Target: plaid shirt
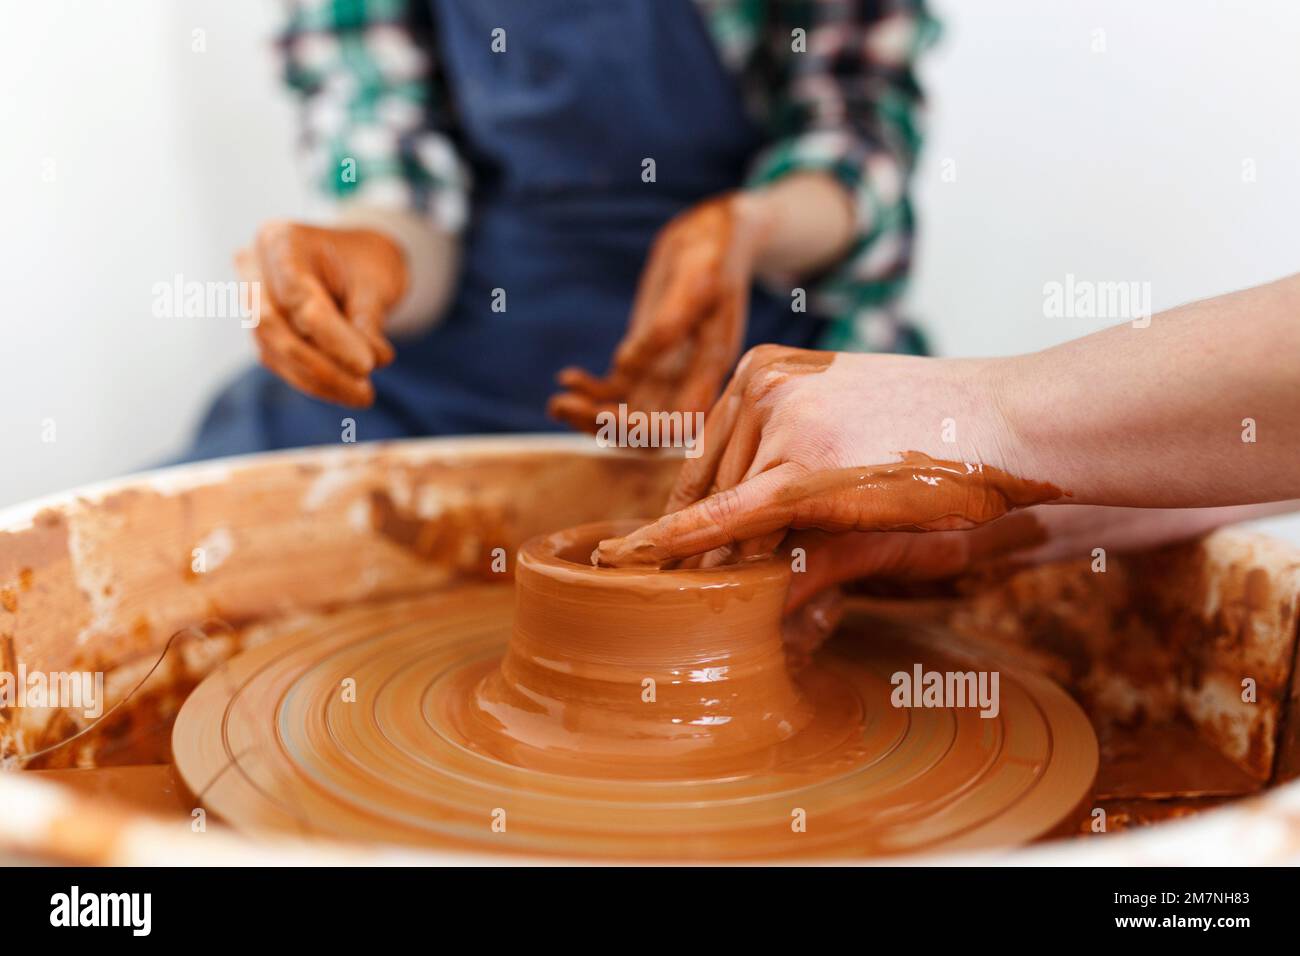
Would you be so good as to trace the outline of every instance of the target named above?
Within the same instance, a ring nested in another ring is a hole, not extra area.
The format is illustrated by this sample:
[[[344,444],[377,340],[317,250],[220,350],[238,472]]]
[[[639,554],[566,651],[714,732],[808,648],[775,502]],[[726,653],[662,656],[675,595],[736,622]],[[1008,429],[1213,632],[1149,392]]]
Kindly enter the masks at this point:
[[[856,233],[851,249],[837,266],[807,282],[809,312],[830,322],[823,347],[844,350],[923,352],[923,338],[899,316],[898,305],[910,269],[913,224],[908,185],[921,139],[917,120],[922,98],[912,68],[938,31],[922,0],[695,0],[718,46],[721,61],[736,75],[749,111],[768,133],[768,144],[751,162],[749,185],[765,184],[797,171],[829,171],[850,190],[856,202]],[[455,232],[464,227],[471,185],[468,169],[457,151],[454,113],[437,59],[434,26],[427,3],[404,0],[296,0],[282,41],[287,83],[304,97],[304,139],[312,179],[334,197],[418,210],[442,228]]]

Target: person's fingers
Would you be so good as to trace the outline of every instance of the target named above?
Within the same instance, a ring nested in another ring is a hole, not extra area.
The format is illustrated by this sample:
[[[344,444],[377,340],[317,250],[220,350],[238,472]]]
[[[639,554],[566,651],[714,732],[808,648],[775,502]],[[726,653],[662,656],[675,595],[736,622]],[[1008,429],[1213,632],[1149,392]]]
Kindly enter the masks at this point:
[[[269,294],[263,295],[263,278],[254,250],[247,248],[241,248],[234,254],[234,263],[240,279],[241,306],[245,315],[253,315],[256,323],[260,323],[263,317],[269,314],[278,314],[273,301]]]
[[[719,471],[719,490],[743,484],[766,471],[779,466],[780,462],[774,462],[764,450],[768,437],[761,424],[754,432],[762,436],[751,458],[748,470],[737,479],[731,472],[723,473]],[[767,554],[776,549],[787,535],[784,527],[779,530],[744,541],[739,541],[733,547],[733,559],[742,558],[749,558],[756,554]],[[757,413],[767,420],[762,411]],[[725,480],[728,484],[722,484]]]
[[[627,338],[618,347],[614,355],[613,368],[624,377],[631,379],[641,376],[647,368],[660,362],[666,350],[689,336],[694,325],[702,319],[702,313],[679,314],[671,319],[666,317],[648,326],[645,330]]]
[[[787,529],[783,528],[757,537],[739,541],[731,546],[730,560],[736,560],[774,552],[787,536]],[[728,480],[730,484],[719,484],[719,490],[751,481],[754,477],[778,465],[770,464],[760,469],[756,467],[757,462],[753,461],[744,473],[737,480],[729,473],[723,476],[720,469],[720,479]],[[762,453],[761,441],[753,454],[755,458]],[[755,434],[761,430],[756,428]]]
[[[718,489],[722,490],[750,481],[758,475],[779,466],[784,459],[775,457],[771,447],[776,444],[766,428],[768,414],[765,408],[751,408],[749,414],[760,422],[757,426],[750,426],[756,436],[755,447],[749,458],[748,467],[738,477],[727,467],[720,469]],[[735,556],[741,558],[768,553],[778,548],[787,534],[786,528],[759,537],[739,542],[734,546]],[[738,462],[736,468],[745,467]]]
[[[672,225],[663,230],[652,246],[646,265],[642,269],[634,296],[627,333],[634,334],[642,324],[649,321],[652,313],[648,306],[659,299],[671,273],[674,260],[675,243]]]
[[[701,440],[701,453],[698,458],[687,459],[679,472],[664,508],[664,513],[675,512],[705,497],[714,480],[720,463],[730,443],[732,433],[741,411],[742,399],[739,392],[729,386],[707,416]]]
[[[260,313],[254,336],[261,363],[298,390],[317,398],[342,404],[363,407],[373,403],[373,388],[365,378],[346,373],[319,353],[296,333],[278,306],[273,295],[259,296]],[[250,249],[240,249],[235,256],[236,269],[245,282],[263,282],[263,273],[256,253]]]
[[[754,540],[785,529],[815,528],[833,532],[897,530],[939,532],[969,528],[970,520],[952,515],[941,498],[920,509],[916,501],[864,494],[861,474],[855,469],[811,472],[798,462],[785,462],[643,527],[622,538],[603,540],[595,553],[600,564],[615,566],[657,566],[736,543]],[[914,536],[928,539],[934,534]]]
[[[349,406],[369,406],[373,400],[372,387],[367,379],[350,376],[327,364],[322,368],[323,358],[314,349],[304,345],[292,330],[286,327],[280,336],[272,331],[257,338],[259,358],[266,367],[297,389],[316,398]]]
[[[594,406],[589,398],[571,393],[556,393],[549,398],[546,411],[550,418],[562,422],[577,431],[587,433],[594,433],[596,428]]]
[[[658,353],[654,361],[632,376],[625,376],[635,407],[648,411],[656,410],[681,411],[678,399],[681,381],[689,368],[694,351],[693,335],[682,340],[668,345]],[[707,410],[707,404],[698,410]]]
[[[748,304],[748,289],[743,287],[734,287],[718,300],[711,314],[696,326],[695,349],[690,367],[683,376],[678,397],[678,404],[684,411],[709,407],[716,398],[720,386],[737,358],[744,335],[745,317]]]
[[[578,367],[567,367],[557,374],[556,379],[562,390],[552,395],[548,401],[547,413],[551,418],[563,422],[575,430],[588,433],[596,433],[600,429],[596,417],[602,411],[614,412],[620,402],[629,402],[625,384],[615,373],[602,379]]]
[[[652,326],[674,325],[680,329],[688,328],[704,313],[711,309],[722,292],[720,251],[711,244],[692,243],[682,246],[673,264],[669,278],[655,304],[659,316]]]
[[[718,472],[733,443],[733,437],[738,423],[747,412],[745,396],[751,374],[759,366],[752,351],[742,358],[721,396],[714,405],[706,419],[702,441],[703,451],[699,458],[687,461],[679,473],[664,510],[665,514],[677,511],[706,497],[714,490],[731,487],[739,482],[733,480],[724,485],[718,483]],[[752,459],[752,451],[742,449],[736,453],[741,460]],[[761,441],[761,433],[755,437]]]
[[[346,373],[309,344],[303,341],[278,313],[265,311],[255,333],[261,359],[265,365],[295,387],[312,396],[352,406],[364,407],[373,403],[373,388],[367,378]]]
[[[718,493],[676,512],[664,516],[624,537],[602,541],[596,550],[598,564],[617,566],[662,566],[667,562],[704,553],[736,542],[758,537],[789,527],[799,513],[800,496],[791,492],[791,483],[806,473],[805,469],[793,462],[772,469],[741,485]]]
[[[615,350],[610,368],[616,369],[620,367],[618,359],[620,353],[627,353],[630,369],[641,352],[631,344],[642,336],[647,328],[656,318],[655,304],[660,300],[671,274],[674,258],[674,245],[670,226],[662,233],[652,248],[647,262],[638,281],[626,332]]]
[[[676,383],[669,403],[673,409],[689,414],[709,409],[717,398],[730,365],[729,357],[702,347],[696,351],[690,370]]]
[[[867,537],[881,537],[871,533],[829,534],[815,529],[791,534],[787,540],[787,549],[793,558],[798,555],[800,570],[792,576],[786,602],[786,613],[796,610],[813,597],[840,582],[869,575],[875,568]],[[881,542],[884,549],[889,547],[888,542]]]
[[[746,406],[737,420],[731,439],[720,463],[712,485],[707,491],[711,494],[733,488],[742,483],[746,476],[752,469],[753,462],[763,437],[763,422],[760,411],[750,406]]]
[[[740,485],[751,480],[759,474],[777,466],[771,463],[759,469],[755,457],[762,452],[764,413],[760,410],[749,406],[741,414],[719,468],[711,492],[716,493]],[[741,559],[773,552],[780,546],[788,531],[783,528],[758,537],[735,542],[702,555],[694,565],[700,567],[714,567]],[[696,559],[685,559],[676,566],[683,566]]]
[[[807,663],[813,654],[838,627],[844,615],[844,598],[841,589],[832,587],[822,590],[801,606],[787,614],[782,621],[782,636],[791,666],[796,669]]]
[[[741,559],[770,553],[776,550],[781,544],[786,535],[784,530],[769,533],[759,537],[742,541],[733,546],[735,557]]]
[[[236,270],[242,280],[246,282],[260,282],[262,278],[260,269],[257,264],[256,256],[250,248],[240,248],[234,255]]]
[[[812,531],[792,535],[788,543],[789,549],[802,548],[804,552],[802,560],[803,572],[793,575],[786,601],[787,612],[797,609],[828,589],[847,582],[867,577],[908,577],[909,553],[915,540],[934,538],[941,533],[923,535],[905,532],[870,532],[835,534]]]
[[[306,273],[293,271],[271,278],[277,300],[295,329],[343,368],[357,374],[367,374],[375,367],[374,355],[366,337],[361,330],[347,321],[321,282],[315,277]]]
[[[345,378],[321,378],[318,370],[301,352],[279,352],[271,348],[259,347],[259,358],[265,366],[292,386],[307,395],[332,403],[350,407],[363,408],[371,406],[374,400],[373,387],[368,380]]]
[[[633,381],[631,385],[628,402],[629,409],[649,414],[662,411],[669,412],[678,411],[674,404],[676,393],[676,378],[667,378],[658,374],[651,374]]]
[[[278,306],[295,329],[348,372],[363,375],[368,374],[375,365],[372,349],[361,331],[346,320],[323,284],[284,233],[275,230],[259,234],[257,252],[264,281]]]
[[[375,367],[380,368],[390,365],[396,357],[396,350],[392,343],[381,331],[371,328],[364,328],[363,332],[374,356]]]
[[[383,332],[384,323],[387,311],[382,297],[366,286],[349,292],[344,303],[348,321],[361,332],[371,350],[376,368],[391,364],[396,354],[392,344]]]
[[[679,349],[669,349],[662,353],[654,363],[632,375],[616,367],[602,378],[576,367],[564,368],[556,378],[563,391],[552,397],[548,412],[552,416],[573,424],[574,415],[582,424],[574,426],[583,431],[595,431],[596,425],[588,415],[588,409],[576,399],[586,400],[592,408],[591,415],[600,410],[614,411],[621,402],[631,410],[651,413],[659,410],[676,411],[670,400],[676,393],[675,368],[682,363],[678,356]],[[561,398],[567,394],[576,398]]]
[[[312,397],[337,404],[359,407],[365,407],[372,403],[374,397],[367,393],[369,383],[362,383],[356,388],[323,383],[313,378],[311,370],[304,364],[286,355],[264,347],[259,347],[259,359],[267,368],[294,388]]]
[[[679,567],[692,566],[702,568],[712,568],[734,563],[737,558],[737,544],[731,544],[692,558],[684,559],[673,566]]]
[[[676,379],[671,375],[677,361],[674,350],[668,350],[653,369],[648,368],[633,378],[616,369],[603,379],[577,368],[566,368],[557,375],[557,380],[566,390],[552,396],[548,403],[548,414],[582,431],[594,432],[599,428],[594,417],[601,412],[616,413],[619,404],[626,404],[630,410],[651,414],[658,411],[675,411]]]
[[[603,412],[615,413],[614,408],[607,403],[597,402],[585,396],[570,392],[554,394],[548,401],[547,412],[550,417],[567,424],[575,430],[594,434],[599,431],[598,415]]]
[[[827,587],[866,577],[900,580],[936,580],[959,574],[969,566],[972,545],[982,529],[972,531],[908,532],[855,532],[835,534],[815,530],[803,531],[790,535],[782,550],[802,549],[801,571],[793,575],[786,603],[787,611],[797,608]]]
[[[686,339],[712,308],[719,293],[718,275],[696,256],[674,263],[670,276],[660,295],[639,307],[643,310],[614,354],[614,367],[632,377],[657,360],[665,349]]]
[[[614,401],[625,394],[625,383],[615,375],[599,377],[579,367],[566,367],[557,374],[556,381],[563,391],[573,392],[598,401]]]
[[[738,486],[756,474],[751,465],[762,438],[762,426],[759,411],[747,406],[740,416],[727,449],[719,466],[710,493],[714,494]],[[755,539],[735,542],[704,555],[700,566],[712,567],[746,557],[770,552],[778,546],[785,535],[785,528]]]
[[[781,530],[815,528],[830,532],[874,531],[931,532],[917,537],[930,538],[934,533],[969,530],[979,520],[954,511],[946,496],[871,494],[870,469],[847,468],[811,471],[800,462],[787,461],[681,510],[664,516],[624,537],[601,542],[595,553],[599,563],[610,566],[664,566],[668,563],[738,542],[750,541]],[[991,497],[979,511],[1010,507],[995,489],[969,491],[969,495]]]

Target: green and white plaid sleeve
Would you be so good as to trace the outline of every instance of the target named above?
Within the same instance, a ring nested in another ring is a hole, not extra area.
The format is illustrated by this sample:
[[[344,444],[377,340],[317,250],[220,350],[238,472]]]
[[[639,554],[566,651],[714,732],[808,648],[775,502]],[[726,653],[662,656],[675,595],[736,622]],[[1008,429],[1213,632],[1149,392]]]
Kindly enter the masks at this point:
[[[855,197],[857,233],[852,248],[840,264],[808,286],[810,311],[831,321],[823,347],[844,350],[925,352],[925,344],[919,333],[900,318],[897,307],[910,270],[913,224],[908,185],[921,140],[917,118],[922,98],[912,70],[917,56],[934,41],[939,28],[919,0],[775,0],[768,41],[782,79],[769,107],[775,141],[758,156],[751,170],[750,184],[764,184],[794,172],[815,170],[832,173]]]
[[[403,0],[295,0],[289,4],[289,22],[280,39],[286,82],[301,95],[303,106],[303,142],[311,181],[328,196],[365,205],[418,211],[444,230],[457,233],[465,224],[470,183],[467,168],[453,144],[445,89],[432,55],[431,24],[428,4]]]

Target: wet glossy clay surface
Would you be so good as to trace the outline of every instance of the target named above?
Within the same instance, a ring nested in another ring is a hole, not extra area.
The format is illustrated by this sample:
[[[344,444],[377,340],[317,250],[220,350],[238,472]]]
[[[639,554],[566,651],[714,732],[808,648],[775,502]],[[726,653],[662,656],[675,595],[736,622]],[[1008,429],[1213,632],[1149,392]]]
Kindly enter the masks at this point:
[[[498,852],[624,859],[726,859],[887,855],[925,850],[999,846],[1029,841],[1063,822],[1087,795],[1097,768],[1096,741],[1082,711],[1056,686],[1036,675],[1001,671],[998,716],[981,719],[978,708],[894,707],[891,678],[897,672],[970,670],[973,665],[926,641],[843,631],[796,675],[787,671],[778,620],[790,569],[781,560],[761,559],[720,568],[667,571],[592,568],[587,559],[595,542],[622,530],[606,523],[535,540],[519,551],[515,588],[477,584],[423,599],[348,610],[240,655],[208,678],[187,701],[176,724],[172,747],[180,774],[205,805],[241,829],[266,827],[347,838]]]

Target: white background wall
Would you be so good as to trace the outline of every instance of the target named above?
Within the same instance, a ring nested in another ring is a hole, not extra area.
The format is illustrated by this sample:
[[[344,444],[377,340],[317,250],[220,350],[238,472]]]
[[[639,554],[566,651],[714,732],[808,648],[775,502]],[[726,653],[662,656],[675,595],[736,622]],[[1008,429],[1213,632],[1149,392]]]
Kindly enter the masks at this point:
[[[294,115],[269,46],[280,8],[263,0],[105,0],[0,2],[0,183],[0,285],[6,312],[0,349],[0,505],[137,468],[178,449],[217,383],[252,358],[247,333],[233,320],[153,318],[151,286],[179,274],[201,281],[231,278],[230,255],[265,217],[307,214],[309,201],[293,160]],[[988,355],[1043,347],[1107,323],[1043,318],[1043,284],[1073,274],[1081,279],[1149,281],[1156,309],[1300,270],[1300,4],[1289,0],[931,0],[947,31],[922,73],[931,98],[930,135],[918,185],[922,238],[912,304],[945,354]],[[206,52],[193,52],[194,29],[205,30]],[[56,441],[41,441],[45,420],[55,421]],[[1254,163],[1256,181],[1242,181],[1245,161]]]
[[[6,312],[0,355],[0,505],[131,470],[178,451],[217,383],[253,357],[248,332],[235,320],[153,318],[152,287],[179,274],[202,281],[233,279],[232,254],[265,216],[301,214],[307,201],[293,156],[294,109],[280,88],[270,44],[280,5],[259,0],[77,0],[34,3],[0,0],[0,181],[7,185],[0,209],[0,280]],[[191,51],[194,28],[206,30],[206,53]],[[42,442],[42,422],[54,419],[56,441]],[[45,181],[52,160],[54,181]]]

